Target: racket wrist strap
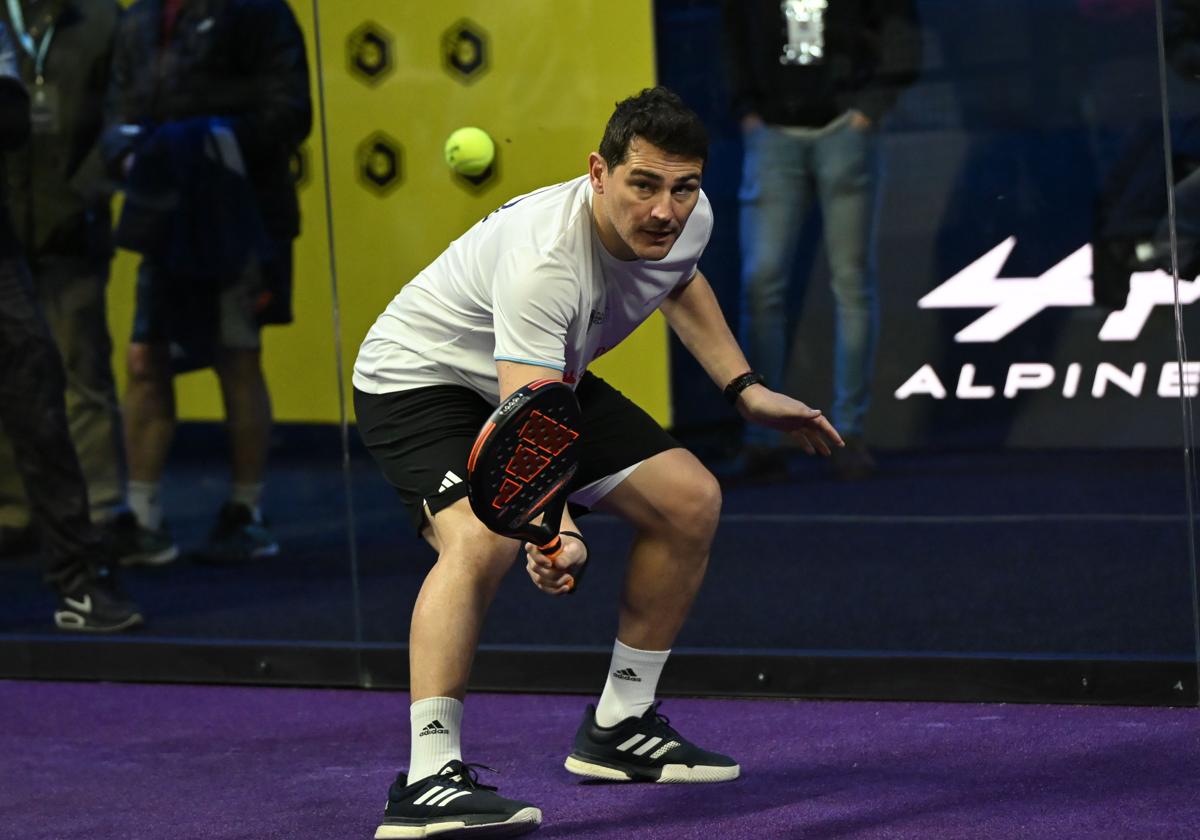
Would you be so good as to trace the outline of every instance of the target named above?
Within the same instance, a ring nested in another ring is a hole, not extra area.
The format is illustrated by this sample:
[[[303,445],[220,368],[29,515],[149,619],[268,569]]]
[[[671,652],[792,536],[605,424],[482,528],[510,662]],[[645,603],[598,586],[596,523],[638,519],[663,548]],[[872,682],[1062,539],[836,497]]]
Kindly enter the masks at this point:
[[[573,537],[583,544],[585,552],[585,560],[590,558],[590,549],[584,537],[579,532],[566,530],[559,531],[559,537],[568,536]]]
[[[733,378],[723,389],[723,393],[728,402],[735,407],[741,394],[744,390],[752,385],[764,383],[764,379],[762,375],[752,370],[743,373]]]

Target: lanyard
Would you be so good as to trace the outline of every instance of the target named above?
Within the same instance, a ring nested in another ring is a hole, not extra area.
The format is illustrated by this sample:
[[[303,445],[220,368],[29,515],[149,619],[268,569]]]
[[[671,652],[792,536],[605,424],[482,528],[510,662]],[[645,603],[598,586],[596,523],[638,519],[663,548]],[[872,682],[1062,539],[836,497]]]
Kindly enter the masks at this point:
[[[44,67],[49,48],[55,29],[55,25],[51,24],[46,31],[40,44],[35,44],[33,37],[26,29],[20,4],[20,0],[7,0],[8,10],[15,34],[27,53],[34,59],[36,80],[38,84],[42,84],[44,80]]]

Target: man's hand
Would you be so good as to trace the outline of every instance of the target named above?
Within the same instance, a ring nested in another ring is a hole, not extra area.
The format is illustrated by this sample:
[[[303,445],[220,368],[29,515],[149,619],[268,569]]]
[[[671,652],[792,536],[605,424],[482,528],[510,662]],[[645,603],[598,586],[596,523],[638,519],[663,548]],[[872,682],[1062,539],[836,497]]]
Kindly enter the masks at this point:
[[[574,537],[562,535],[563,549],[556,559],[552,560],[544,555],[531,543],[526,543],[527,565],[527,572],[536,587],[547,594],[560,595],[570,591],[574,584],[574,576],[569,572],[579,569],[587,559],[587,551],[583,543]]]
[[[850,113],[849,123],[852,128],[859,131],[867,131],[871,129],[873,124],[870,118],[858,110],[851,110]]]
[[[809,407],[802,402],[758,384],[748,387],[740,394],[737,405],[739,412],[748,420],[772,429],[786,432],[801,444],[802,448],[809,454],[830,455],[832,447],[842,447],[844,443],[836,430],[820,411]]]

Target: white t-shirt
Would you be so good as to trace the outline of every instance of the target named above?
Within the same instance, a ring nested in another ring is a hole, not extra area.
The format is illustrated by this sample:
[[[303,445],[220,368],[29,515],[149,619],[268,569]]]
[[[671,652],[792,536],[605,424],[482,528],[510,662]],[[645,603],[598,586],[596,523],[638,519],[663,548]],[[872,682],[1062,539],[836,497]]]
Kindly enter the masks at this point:
[[[494,404],[499,400],[496,359],[538,365],[560,371],[568,384],[576,384],[590,362],[623,340],[654,311],[670,291],[691,279],[712,232],[712,208],[703,191],[679,238],[663,261],[622,261],[610,255],[595,233],[592,215],[592,189],[587,175],[512,199],[471,228],[399,292],[370,329],[358,353],[352,382],[361,391],[379,394],[441,384],[466,385]]]

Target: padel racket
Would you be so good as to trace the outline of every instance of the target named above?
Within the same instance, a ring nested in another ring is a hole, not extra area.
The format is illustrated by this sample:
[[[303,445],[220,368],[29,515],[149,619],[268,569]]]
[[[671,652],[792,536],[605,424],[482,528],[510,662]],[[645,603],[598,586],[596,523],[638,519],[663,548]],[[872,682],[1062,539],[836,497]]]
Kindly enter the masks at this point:
[[[571,481],[578,467],[578,445],[581,411],[573,390],[560,380],[537,380],[513,392],[487,419],[475,441],[467,464],[470,505],[477,517],[490,531],[535,544],[544,555],[554,560],[563,550],[559,529]]]

